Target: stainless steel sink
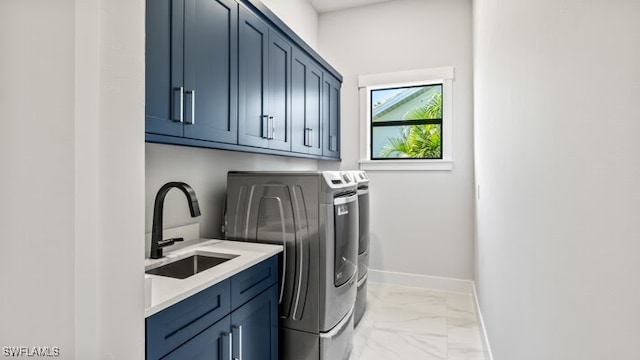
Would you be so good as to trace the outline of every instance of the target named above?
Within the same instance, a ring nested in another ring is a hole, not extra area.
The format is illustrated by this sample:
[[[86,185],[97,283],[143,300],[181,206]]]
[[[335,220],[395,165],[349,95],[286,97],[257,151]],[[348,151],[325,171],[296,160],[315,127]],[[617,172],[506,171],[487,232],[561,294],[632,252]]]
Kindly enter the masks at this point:
[[[191,256],[151,269],[145,271],[146,274],[158,275],[163,276],[180,279],[184,279],[225,262],[237,256],[234,255],[229,255],[226,257],[222,257],[207,255],[196,254]]]

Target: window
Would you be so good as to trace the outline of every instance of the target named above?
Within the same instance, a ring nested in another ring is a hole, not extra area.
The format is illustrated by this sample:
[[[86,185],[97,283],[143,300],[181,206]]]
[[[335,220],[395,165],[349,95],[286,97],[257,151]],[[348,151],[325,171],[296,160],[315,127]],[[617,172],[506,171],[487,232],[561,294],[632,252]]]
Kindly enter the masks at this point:
[[[370,89],[371,136],[370,140],[371,152],[371,160],[377,160],[403,158],[418,159],[442,159],[442,84],[390,88]]]
[[[451,111],[453,67],[416,70],[402,72],[359,76],[359,83],[361,98],[361,153],[360,168],[366,170],[452,170],[452,120]]]

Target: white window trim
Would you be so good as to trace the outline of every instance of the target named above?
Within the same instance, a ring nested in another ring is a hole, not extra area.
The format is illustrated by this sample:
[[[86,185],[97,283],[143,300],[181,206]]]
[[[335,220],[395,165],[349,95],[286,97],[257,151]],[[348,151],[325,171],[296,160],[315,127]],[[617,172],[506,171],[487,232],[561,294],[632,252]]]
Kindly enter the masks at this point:
[[[360,96],[360,169],[365,170],[399,171],[410,170],[453,170],[453,138],[452,134],[453,128],[452,83],[454,79],[454,67],[439,67],[398,72],[366,75],[359,76],[358,81]],[[371,132],[370,115],[370,91],[373,89],[435,84],[440,82],[443,86],[443,130],[442,145],[443,159],[387,160],[371,160],[370,139]]]

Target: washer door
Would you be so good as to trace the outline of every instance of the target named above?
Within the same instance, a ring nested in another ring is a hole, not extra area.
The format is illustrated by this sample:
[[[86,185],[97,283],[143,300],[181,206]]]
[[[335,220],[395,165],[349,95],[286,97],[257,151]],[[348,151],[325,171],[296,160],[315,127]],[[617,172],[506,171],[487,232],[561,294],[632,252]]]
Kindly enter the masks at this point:
[[[334,239],[335,243],[334,276],[334,285],[338,287],[348,282],[357,271],[358,208],[357,193],[353,192],[334,198]]]
[[[369,245],[369,188],[359,188],[357,194],[358,192],[359,222],[359,235],[358,254],[362,254],[368,249]]]

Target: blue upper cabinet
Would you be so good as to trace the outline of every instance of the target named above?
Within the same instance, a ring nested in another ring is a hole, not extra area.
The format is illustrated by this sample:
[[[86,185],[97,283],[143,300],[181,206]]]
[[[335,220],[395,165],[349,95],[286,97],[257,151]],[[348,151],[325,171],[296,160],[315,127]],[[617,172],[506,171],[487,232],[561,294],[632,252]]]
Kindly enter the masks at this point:
[[[184,136],[189,138],[229,143],[237,143],[237,74],[237,18],[238,5],[232,0],[185,0],[184,74],[185,94],[185,121]]]
[[[239,17],[240,21],[239,34],[240,71],[239,76],[239,144],[279,150],[289,151],[291,147],[290,136],[290,108],[291,88],[290,81],[291,45],[259,18],[241,7]]]
[[[292,87],[294,94],[292,101],[292,151],[309,154],[318,155],[322,155],[322,94],[323,74],[318,65],[309,57],[300,50],[296,48],[293,53],[292,70]]]
[[[146,141],[151,142],[283,155],[330,159],[339,159],[339,101],[341,76],[258,0],[146,0]]]
[[[322,152],[323,156],[338,158],[340,157],[340,91],[341,85],[340,81],[329,73],[325,72],[323,77],[322,100],[323,147]]]
[[[235,144],[237,140],[237,33],[237,2],[230,0],[147,0],[146,43],[146,133]]]
[[[290,76],[292,45],[274,31],[270,30],[269,34],[268,53],[268,67],[269,71],[268,98],[269,109],[268,114],[271,121],[272,133],[269,148],[289,151],[291,146],[290,110],[291,94],[291,83]]]
[[[183,124],[179,121],[183,115],[179,113],[180,104],[173,103],[180,100],[179,89],[183,89],[182,54],[183,13],[184,7],[182,1],[160,0],[146,0],[146,105],[145,109],[146,121],[146,132],[175,136],[183,136]]]

